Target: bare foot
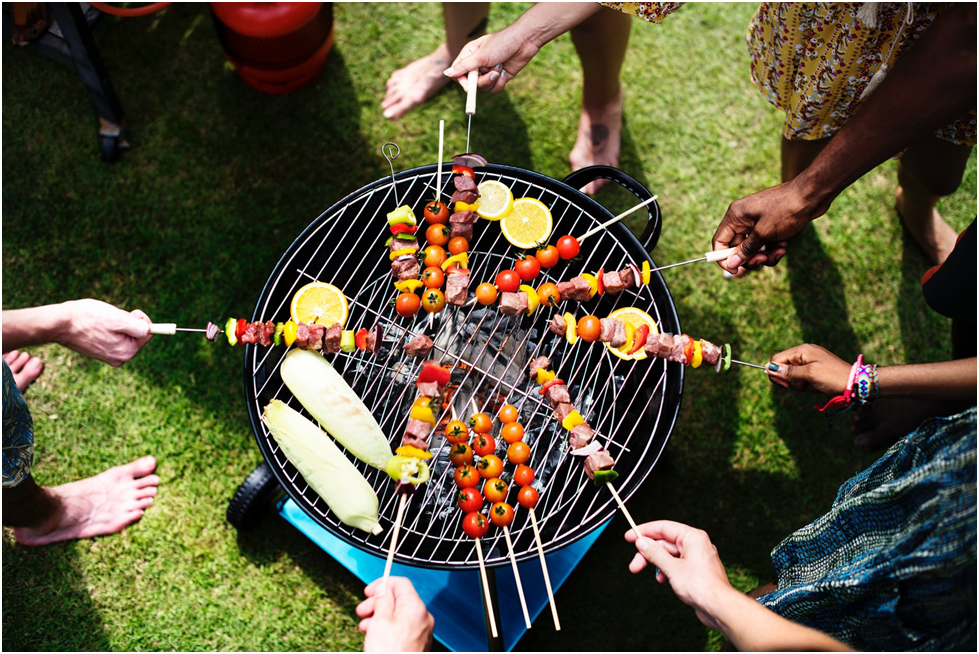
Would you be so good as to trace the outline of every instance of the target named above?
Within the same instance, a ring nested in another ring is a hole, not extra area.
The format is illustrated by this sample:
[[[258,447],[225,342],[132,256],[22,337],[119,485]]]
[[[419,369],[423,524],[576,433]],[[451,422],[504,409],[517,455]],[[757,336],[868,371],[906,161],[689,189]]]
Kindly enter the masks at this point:
[[[398,119],[414,108],[425,102],[452,80],[442,73],[452,63],[454,56],[450,55],[447,46],[444,42],[427,56],[423,57],[392,73],[386,84],[387,92],[381,106],[384,110],[384,117],[391,120]]]
[[[934,264],[940,264],[948,257],[955,245],[957,235],[953,228],[947,224],[936,209],[928,205],[912,206],[906,202],[905,193],[903,187],[899,186],[895,198],[895,207],[904,226],[930,261]]]
[[[44,365],[42,360],[27,353],[15,350],[3,354],[4,359],[10,368],[18,388],[23,394],[30,384],[34,382],[42,372]]]
[[[33,528],[16,528],[13,533],[17,541],[24,545],[37,546],[65,540],[87,538],[119,532],[140,518],[153,501],[160,478],[152,473],[157,465],[156,459],[150,455],[124,465],[111,468],[93,477],[59,486],[44,489],[59,507],[58,511],[43,524]]]
[[[855,436],[853,446],[865,451],[886,448],[911,433],[925,420],[938,416],[952,415],[961,410],[955,403],[930,400],[884,398],[879,400],[870,408],[861,410],[854,419],[851,431]]]
[[[572,172],[592,165],[618,166],[621,140],[623,105],[624,101],[621,90],[610,103],[597,107],[590,107],[583,105],[580,119],[577,140],[569,156]],[[597,180],[585,186],[582,190],[587,194],[594,194],[608,180]]]

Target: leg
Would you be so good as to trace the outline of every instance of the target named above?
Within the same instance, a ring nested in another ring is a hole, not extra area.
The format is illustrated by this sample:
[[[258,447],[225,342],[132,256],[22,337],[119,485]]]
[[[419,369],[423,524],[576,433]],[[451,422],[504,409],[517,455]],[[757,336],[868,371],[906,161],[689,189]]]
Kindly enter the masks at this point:
[[[128,464],[111,468],[96,476],[56,487],[40,487],[30,476],[16,487],[3,489],[4,511],[4,524],[14,527],[14,535],[19,544],[35,546],[66,540],[86,538],[115,533],[136,522],[153,502],[160,479],[152,473],[156,466],[155,458],[147,455]]]
[[[392,73],[386,85],[387,91],[382,104],[385,118],[395,120],[425,102],[450,81],[443,73],[459,53],[464,45],[484,32],[489,9],[489,3],[444,2],[443,7],[447,40],[438,46],[433,52]]]
[[[905,227],[932,263],[943,262],[954,247],[957,234],[942,218],[935,208],[941,197],[952,194],[960,184],[972,147],[956,145],[930,136],[911,146],[901,158],[898,171],[899,186],[896,195],[896,209]]]
[[[624,100],[620,80],[620,72],[627,48],[632,19],[630,15],[605,9],[571,31],[572,40],[582,62],[583,80],[582,106],[577,139],[569,158],[572,170],[599,164],[617,166],[619,161]],[[589,184],[583,189],[585,193],[594,193],[605,182],[597,181]]]
[[[829,142],[829,138],[814,140],[790,140],[783,136],[781,140],[781,178],[783,183],[792,180],[807,168]]]
[[[17,387],[23,394],[30,384],[34,382],[41,373],[43,369],[44,365],[42,360],[27,353],[15,350],[3,354],[3,358],[7,363],[11,370]]]

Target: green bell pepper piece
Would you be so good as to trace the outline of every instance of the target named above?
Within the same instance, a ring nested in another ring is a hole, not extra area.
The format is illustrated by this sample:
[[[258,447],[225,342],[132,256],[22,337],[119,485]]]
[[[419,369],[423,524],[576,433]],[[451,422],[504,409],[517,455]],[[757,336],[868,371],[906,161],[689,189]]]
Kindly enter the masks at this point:
[[[594,474],[594,485],[599,486],[614,481],[619,476],[616,470],[597,470]]]
[[[355,332],[351,330],[343,330],[341,333],[340,348],[342,352],[350,353],[356,350]]]
[[[285,324],[281,322],[275,325],[275,329],[273,335],[273,344],[277,346],[283,344],[283,335]]]
[[[406,205],[402,205],[402,206],[387,214],[387,218],[389,225],[402,224],[412,225],[413,226],[418,224],[411,208]]]
[[[229,318],[227,322],[224,330],[229,344],[233,346],[237,345],[238,340],[236,334],[237,320],[233,318]]]
[[[414,485],[418,485],[424,483],[430,479],[430,469],[427,463],[414,457],[395,455],[388,462],[386,466],[386,471],[393,480],[400,482],[409,482]]]

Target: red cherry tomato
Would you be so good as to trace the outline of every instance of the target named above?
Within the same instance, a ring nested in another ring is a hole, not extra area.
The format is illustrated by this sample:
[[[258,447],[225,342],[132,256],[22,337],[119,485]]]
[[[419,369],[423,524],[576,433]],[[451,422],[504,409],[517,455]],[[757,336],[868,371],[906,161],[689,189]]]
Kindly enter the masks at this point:
[[[412,317],[418,312],[421,302],[418,296],[412,293],[402,293],[397,297],[396,304],[396,312],[403,317]]]
[[[537,505],[539,498],[538,491],[531,486],[528,485],[521,488],[518,494],[518,502],[523,508],[532,509]]]
[[[484,501],[482,494],[476,488],[466,488],[460,490],[457,495],[457,502],[461,510],[465,513],[477,512],[482,508]]]
[[[487,480],[484,485],[483,491],[487,501],[494,502],[499,502],[505,500],[508,492],[508,485],[502,480],[498,478]]]
[[[490,434],[477,434],[473,441],[473,449],[479,456],[484,457],[491,454],[495,451],[496,447],[495,439]]]
[[[517,421],[519,417],[519,413],[515,406],[508,404],[504,404],[498,413],[498,417],[502,423],[507,424],[513,423]]]
[[[508,459],[511,463],[518,464],[525,464],[531,457],[530,446],[520,440],[509,445],[507,452]]]
[[[438,289],[444,284],[444,273],[438,266],[429,266],[422,271],[421,280],[428,289]]]
[[[493,426],[491,417],[485,413],[477,413],[472,416],[469,421],[469,425],[470,429],[478,434],[485,434],[490,432]]]
[[[514,473],[513,478],[515,483],[521,486],[528,486],[533,483],[535,476],[534,470],[530,466],[524,465],[518,465]]]
[[[496,286],[500,292],[509,292],[514,293],[518,292],[521,281],[520,276],[513,270],[506,270],[499,272],[496,278]]]
[[[423,214],[426,221],[433,224],[447,224],[450,216],[448,208],[445,204],[439,201],[434,201],[429,203],[424,207]]]
[[[485,282],[478,285],[475,292],[477,301],[484,305],[490,305],[494,303],[498,296],[498,292],[496,288],[492,283]]]
[[[469,437],[469,431],[467,426],[461,421],[455,420],[448,423],[445,430],[446,440],[453,444],[462,443],[466,442]]]
[[[476,466],[480,475],[485,479],[490,479],[497,478],[502,474],[504,466],[502,459],[496,455],[491,454],[481,457]]]
[[[431,245],[444,246],[449,242],[451,233],[449,228],[447,226],[440,224],[436,224],[428,227],[425,233],[425,238]]]
[[[450,239],[448,243],[448,249],[451,255],[456,255],[468,251],[468,241],[464,237],[458,236]]]
[[[424,265],[427,267],[439,267],[446,260],[447,256],[445,250],[439,245],[429,245],[424,250]]]
[[[505,502],[497,502],[490,508],[490,519],[495,526],[502,527],[507,527],[512,523],[514,515],[513,508]]]
[[[599,339],[601,332],[601,324],[600,319],[592,315],[588,315],[579,319],[576,325],[578,336],[587,342],[593,342]]]
[[[557,248],[560,258],[566,260],[576,257],[580,251],[580,245],[578,241],[575,237],[568,235],[561,237],[557,243]]]
[[[430,288],[423,293],[422,302],[422,306],[427,312],[432,313],[440,312],[445,307],[446,301],[445,297],[441,290],[433,288]]]
[[[465,516],[462,524],[464,533],[470,537],[475,539],[482,538],[488,531],[490,523],[484,515],[478,512],[472,512]]]
[[[474,466],[466,464],[457,468],[454,474],[454,481],[459,488],[472,488],[478,485],[481,479],[479,472]]]
[[[501,430],[501,436],[506,443],[510,444],[518,442],[522,440],[524,435],[524,429],[521,423],[517,422],[514,422],[505,424]]]
[[[457,443],[452,446],[449,456],[451,464],[456,467],[473,463],[474,456],[472,448],[467,443]]]
[[[541,304],[551,307],[555,307],[561,300],[559,291],[556,283],[546,282],[539,287],[537,291]]]
[[[525,281],[525,282],[533,280],[540,273],[541,267],[540,263],[535,257],[527,256],[514,264],[514,268],[521,280]]]
[[[550,268],[556,265],[561,257],[556,247],[552,245],[549,245],[544,248],[537,251],[535,256],[543,268]]]

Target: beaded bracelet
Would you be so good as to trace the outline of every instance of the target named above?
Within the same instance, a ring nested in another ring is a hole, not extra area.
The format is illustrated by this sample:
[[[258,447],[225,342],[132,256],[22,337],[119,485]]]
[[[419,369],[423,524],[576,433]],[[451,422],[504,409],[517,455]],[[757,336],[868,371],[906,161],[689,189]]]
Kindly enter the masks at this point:
[[[855,402],[863,406],[870,406],[880,393],[877,376],[877,364],[863,364],[863,354],[860,354],[850,370],[843,394],[833,398],[821,406],[816,404],[815,408],[822,412],[834,407],[843,406],[835,415],[842,413],[852,407]]]

